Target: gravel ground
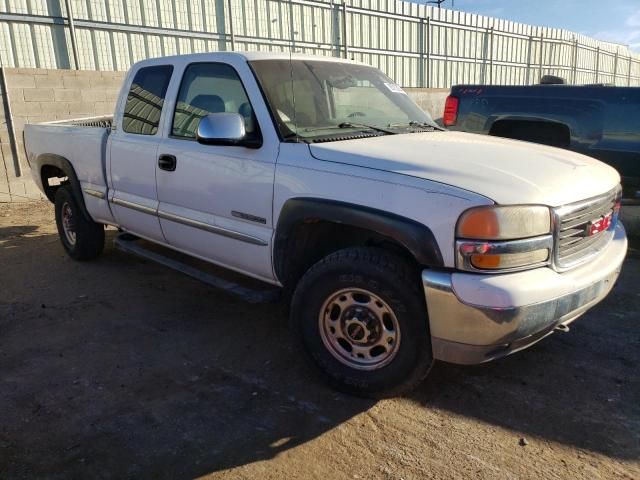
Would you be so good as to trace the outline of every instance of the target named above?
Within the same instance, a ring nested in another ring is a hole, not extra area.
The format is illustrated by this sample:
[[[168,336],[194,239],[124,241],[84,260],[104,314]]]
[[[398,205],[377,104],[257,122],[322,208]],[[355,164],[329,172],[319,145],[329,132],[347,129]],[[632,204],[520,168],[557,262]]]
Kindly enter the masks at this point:
[[[555,334],[528,350],[493,363],[473,368],[438,363],[425,383],[408,397],[375,402],[351,398],[331,391],[316,378],[291,345],[281,305],[249,306],[171,270],[113,250],[109,243],[103,256],[93,263],[75,263],[64,254],[57,238],[51,205],[44,203],[0,205],[0,264],[3,268],[0,295],[0,478],[258,478],[395,479],[434,478],[501,478],[640,479],[640,252],[631,250],[619,284],[605,301],[576,322],[568,334]]]

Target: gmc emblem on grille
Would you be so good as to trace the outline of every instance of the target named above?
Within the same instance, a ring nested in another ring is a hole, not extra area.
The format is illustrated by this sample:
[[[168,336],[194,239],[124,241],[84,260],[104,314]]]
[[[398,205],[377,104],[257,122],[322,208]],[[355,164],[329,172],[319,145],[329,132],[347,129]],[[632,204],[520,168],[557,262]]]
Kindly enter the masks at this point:
[[[597,219],[593,220],[586,225],[585,234],[587,237],[595,235],[606,230],[610,227],[612,219],[612,212]]]

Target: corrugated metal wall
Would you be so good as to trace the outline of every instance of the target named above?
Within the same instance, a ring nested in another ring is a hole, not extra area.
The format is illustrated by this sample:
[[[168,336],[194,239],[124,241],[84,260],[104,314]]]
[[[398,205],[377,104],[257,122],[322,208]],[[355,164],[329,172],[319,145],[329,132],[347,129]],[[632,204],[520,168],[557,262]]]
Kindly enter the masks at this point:
[[[640,85],[640,57],[631,53],[626,47],[596,40],[564,30],[539,27],[396,0],[348,0],[344,2],[311,0],[0,0],[0,59],[5,67],[76,68],[74,42],[76,47],[78,69],[125,70],[134,62],[144,58],[173,54],[220,50],[258,50],[279,51],[293,49],[298,52],[348,57],[377,66],[405,87],[447,87],[457,83],[524,84],[537,83],[542,74],[560,75],[570,83],[614,83],[618,85]],[[71,6],[75,35],[71,33],[67,4]]]

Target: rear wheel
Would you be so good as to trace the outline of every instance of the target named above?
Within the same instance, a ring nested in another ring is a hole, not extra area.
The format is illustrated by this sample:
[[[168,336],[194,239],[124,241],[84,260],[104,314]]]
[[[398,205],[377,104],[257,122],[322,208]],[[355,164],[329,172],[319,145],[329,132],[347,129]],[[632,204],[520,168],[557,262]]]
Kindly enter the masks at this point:
[[[68,186],[62,186],[57,189],[55,196],[55,213],[57,228],[62,245],[69,256],[76,260],[89,260],[98,256],[104,248],[105,235],[103,225],[94,222],[86,218],[80,209]]]
[[[313,363],[335,388],[351,394],[376,398],[399,394],[414,388],[427,375],[433,362],[424,294],[420,291],[419,270],[401,257],[380,249],[363,247],[346,249],[329,255],[315,265],[303,276],[293,296],[291,314],[292,326]]]

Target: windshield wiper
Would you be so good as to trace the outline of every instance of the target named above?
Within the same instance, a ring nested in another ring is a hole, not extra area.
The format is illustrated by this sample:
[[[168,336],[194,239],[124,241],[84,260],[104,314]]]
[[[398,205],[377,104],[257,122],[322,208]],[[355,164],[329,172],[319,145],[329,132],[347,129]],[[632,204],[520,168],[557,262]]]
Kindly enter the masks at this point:
[[[359,129],[364,128],[378,132],[389,134],[396,134],[396,132],[391,131],[384,128],[379,127],[360,123],[344,122],[337,125],[333,125],[320,127],[305,128],[299,131],[306,132],[312,132],[322,130],[344,129],[349,128],[355,128]]]
[[[301,139],[300,138],[299,135],[295,132],[291,131],[290,133],[284,134],[282,138],[287,142],[296,142]]]
[[[402,122],[389,124],[388,127],[391,128],[405,127],[418,128],[428,129],[435,130],[439,128],[435,126],[426,122],[410,121],[408,122]]]
[[[395,134],[398,133],[387,129],[375,126],[362,123],[344,122],[338,125],[339,128],[367,128],[376,131],[388,134]]]

